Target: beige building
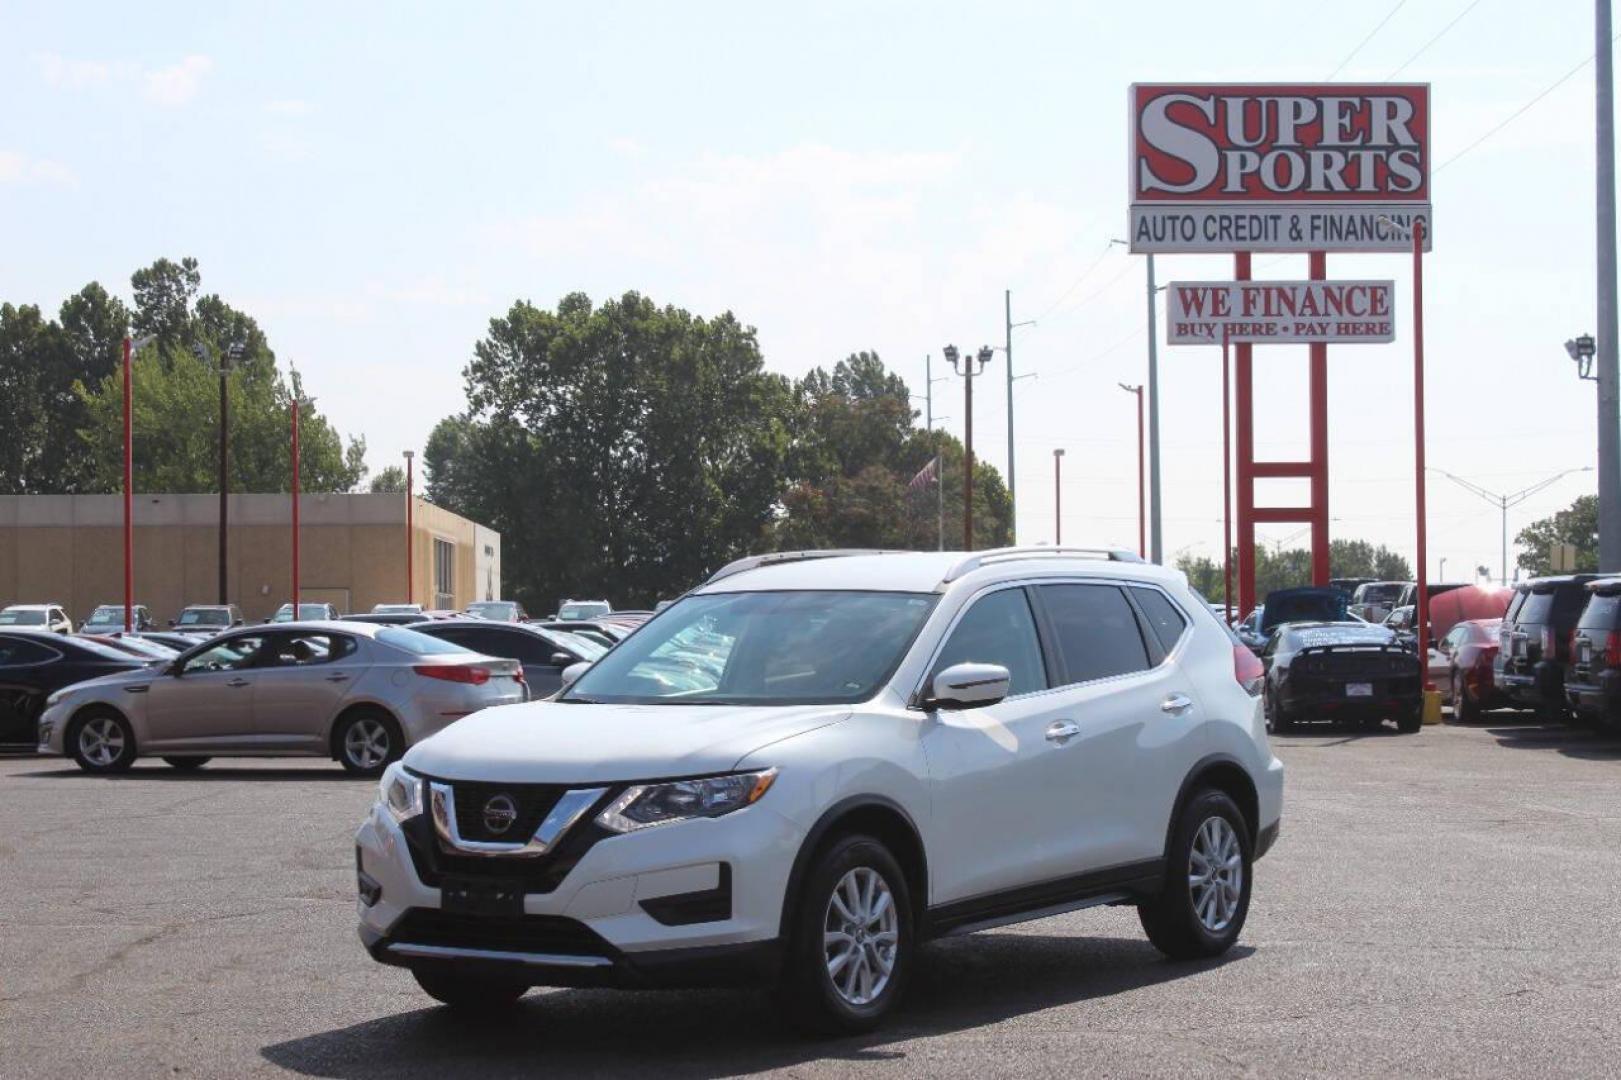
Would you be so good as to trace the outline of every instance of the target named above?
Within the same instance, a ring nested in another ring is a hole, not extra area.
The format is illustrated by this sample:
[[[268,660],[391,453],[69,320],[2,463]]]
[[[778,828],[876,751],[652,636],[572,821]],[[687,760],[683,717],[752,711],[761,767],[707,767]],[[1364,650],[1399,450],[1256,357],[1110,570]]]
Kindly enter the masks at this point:
[[[77,623],[99,604],[123,602],[122,497],[118,495],[0,496],[0,604],[60,602]],[[301,496],[300,561],[301,591],[304,602],[330,602],[343,612],[368,612],[374,604],[406,601],[406,497],[398,494],[309,494]],[[218,602],[218,495],[139,495],[134,498],[134,601],[146,605],[161,625],[187,604]],[[412,518],[411,599],[430,608],[461,608],[476,600],[501,598],[500,534],[416,498]],[[291,597],[291,496],[246,494],[228,497],[227,601],[238,604],[249,621],[266,618]]]

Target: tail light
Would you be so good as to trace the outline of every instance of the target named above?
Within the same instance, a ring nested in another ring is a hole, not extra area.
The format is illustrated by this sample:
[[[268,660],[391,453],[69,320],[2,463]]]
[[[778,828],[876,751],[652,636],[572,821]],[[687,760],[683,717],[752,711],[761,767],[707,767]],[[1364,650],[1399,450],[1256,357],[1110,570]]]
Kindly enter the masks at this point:
[[[1237,682],[1251,696],[1260,695],[1265,677],[1265,669],[1261,661],[1243,644],[1233,644],[1234,675]]]
[[[1604,657],[1605,666],[1609,668],[1621,668],[1621,631],[1611,630],[1606,634]]]
[[[526,684],[525,674],[520,664],[512,674],[513,679],[520,684]]]
[[[492,673],[486,668],[473,665],[447,664],[438,665],[416,665],[413,669],[416,674],[430,678],[451,682],[474,685],[482,685],[488,682]]]

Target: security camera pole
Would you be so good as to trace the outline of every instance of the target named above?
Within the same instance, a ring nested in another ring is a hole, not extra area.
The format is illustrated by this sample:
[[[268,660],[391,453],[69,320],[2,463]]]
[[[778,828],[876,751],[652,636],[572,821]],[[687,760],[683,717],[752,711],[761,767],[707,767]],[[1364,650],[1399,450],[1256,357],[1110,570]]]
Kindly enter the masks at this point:
[[[943,351],[946,358],[958,375],[964,378],[965,392],[964,447],[964,551],[974,551],[973,532],[973,475],[974,467],[973,444],[973,379],[983,371],[993,355],[991,346],[982,346],[976,357],[961,357],[956,345],[947,345]]]

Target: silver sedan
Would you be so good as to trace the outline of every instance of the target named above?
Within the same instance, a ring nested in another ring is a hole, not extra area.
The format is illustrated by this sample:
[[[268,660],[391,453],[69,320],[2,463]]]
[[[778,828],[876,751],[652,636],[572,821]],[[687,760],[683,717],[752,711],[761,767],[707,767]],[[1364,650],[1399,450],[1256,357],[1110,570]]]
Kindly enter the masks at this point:
[[[314,756],[335,758],[351,773],[374,776],[409,747],[461,717],[490,706],[523,702],[528,696],[521,665],[512,660],[491,658],[405,628],[346,622],[305,622],[232,630],[199,645],[170,662],[79,683],[52,694],[39,721],[39,752],[72,756],[85,771],[103,773],[125,770],[141,755],[158,755],[177,769],[197,768],[214,756]]]

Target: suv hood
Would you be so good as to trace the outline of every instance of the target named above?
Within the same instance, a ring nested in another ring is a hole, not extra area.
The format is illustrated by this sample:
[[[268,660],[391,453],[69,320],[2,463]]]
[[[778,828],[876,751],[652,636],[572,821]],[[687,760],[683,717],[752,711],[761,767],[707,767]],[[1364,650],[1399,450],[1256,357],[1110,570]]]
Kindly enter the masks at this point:
[[[730,771],[746,755],[763,747],[840,721],[852,714],[849,706],[765,706],[572,704],[533,702],[487,709],[456,722],[408,751],[403,762],[414,771],[441,779],[515,783],[579,784],[692,776]]]

